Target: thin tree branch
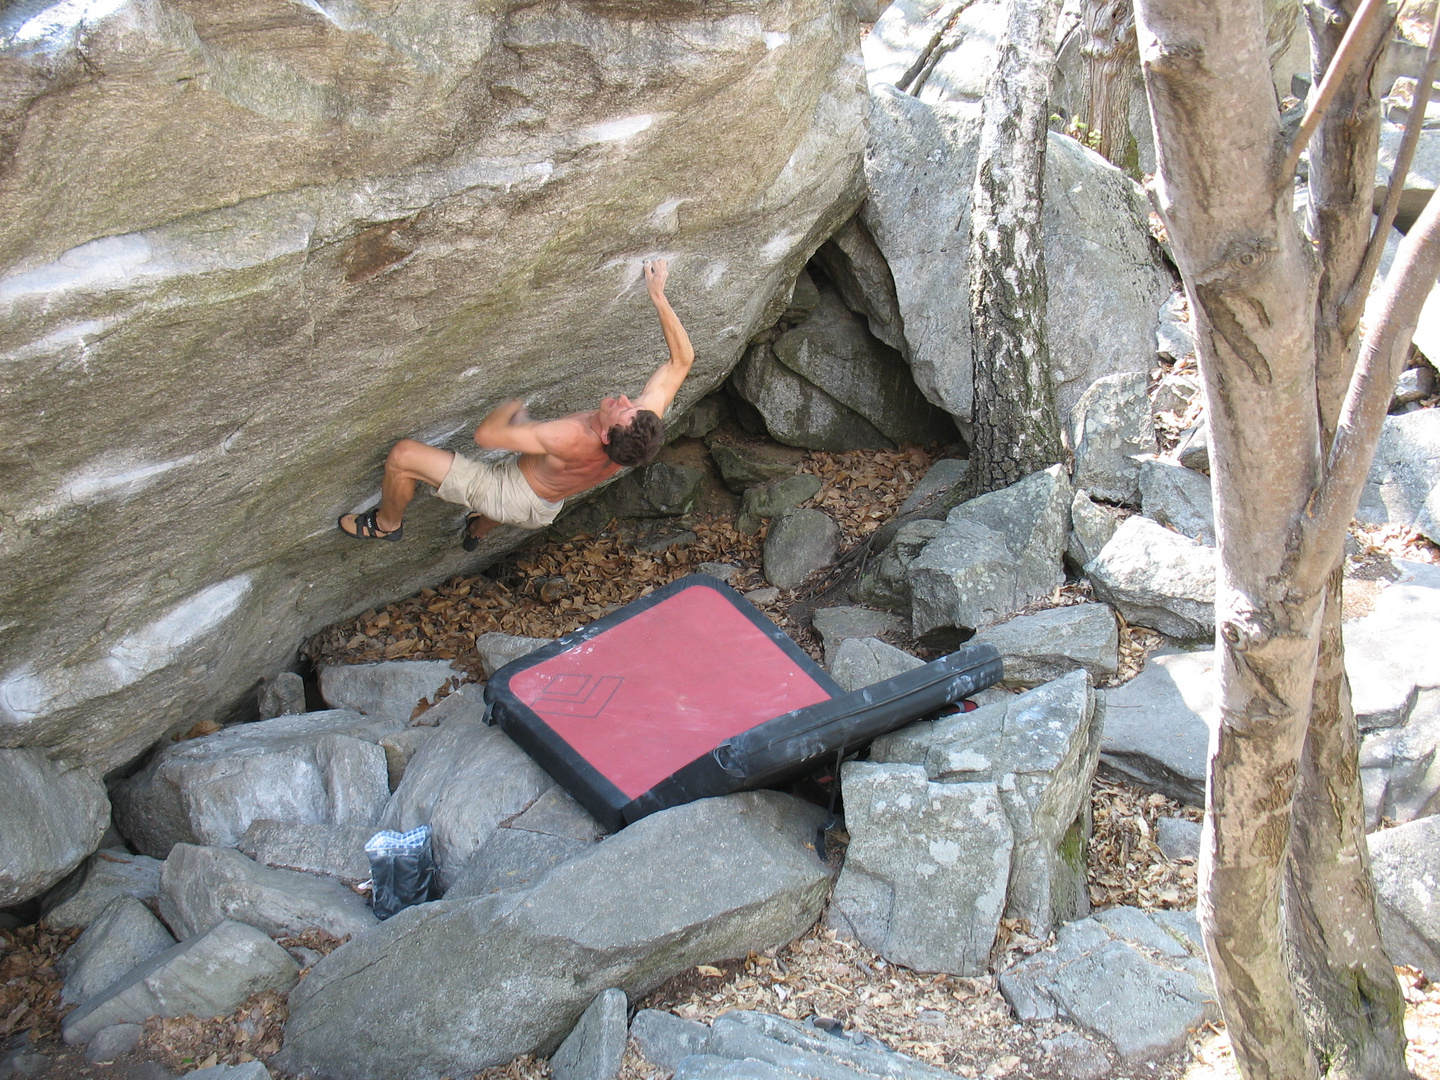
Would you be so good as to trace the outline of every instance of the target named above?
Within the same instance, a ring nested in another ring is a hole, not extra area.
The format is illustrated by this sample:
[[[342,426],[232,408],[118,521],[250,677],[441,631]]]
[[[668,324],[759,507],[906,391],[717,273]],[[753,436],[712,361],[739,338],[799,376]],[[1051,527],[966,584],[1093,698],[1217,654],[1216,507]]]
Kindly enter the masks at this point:
[[[1323,576],[1335,552],[1323,550],[1326,538],[1339,539],[1352,519],[1371,466],[1384,417],[1423,306],[1440,275],[1440,199],[1432,197],[1402,244],[1379,304],[1376,323],[1367,334],[1344,403],[1322,481],[1302,523],[1301,569],[1296,572],[1299,581],[1313,580],[1302,575],[1307,571]]]
[[[1360,267],[1347,295],[1340,313],[1339,325],[1346,335],[1357,325],[1387,241],[1389,231],[1394,222],[1407,175],[1414,158],[1436,74],[1440,74],[1440,0],[1436,0],[1431,9],[1432,29],[1426,59],[1413,99],[1404,134],[1392,169],[1385,201]]]
[[[1314,98],[1307,109],[1280,174],[1282,181],[1287,182],[1293,177],[1300,158],[1334,97],[1344,76],[1358,53],[1357,43],[1368,24],[1385,5],[1385,0],[1364,0],[1360,9],[1352,20]]]

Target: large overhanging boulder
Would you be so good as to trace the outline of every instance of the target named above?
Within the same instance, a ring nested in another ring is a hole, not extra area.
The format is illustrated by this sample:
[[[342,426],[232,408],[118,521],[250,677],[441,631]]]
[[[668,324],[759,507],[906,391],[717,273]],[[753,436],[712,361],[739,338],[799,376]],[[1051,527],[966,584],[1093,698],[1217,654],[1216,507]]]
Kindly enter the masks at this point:
[[[335,532],[336,515],[372,504],[385,451],[401,435],[459,450],[484,412],[506,398],[524,397],[539,418],[593,406],[602,394],[637,389],[666,353],[639,275],[643,257],[668,256],[672,296],[700,356],[676,414],[722,382],[811,254],[859,205],[866,97],[849,0],[737,0],[701,7],[677,0],[641,5],[403,0],[377,8],[226,0],[122,0],[0,19],[0,400],[4,400],[0,610],[0,745],[41,745],[70,762],[108,769],[130,760],[168,729],[222,714],[319,625],[474,565],[454,543],[456,510],[425,496],[411,510],[404,543],[359,545]],[[497,530],[491,554],[521,535]]]

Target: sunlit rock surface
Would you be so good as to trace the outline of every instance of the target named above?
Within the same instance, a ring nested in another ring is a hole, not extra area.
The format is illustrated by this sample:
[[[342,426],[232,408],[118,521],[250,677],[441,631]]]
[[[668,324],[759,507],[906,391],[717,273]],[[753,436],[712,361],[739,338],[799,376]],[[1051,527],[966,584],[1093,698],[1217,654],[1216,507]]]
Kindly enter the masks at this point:
[[[637,389],[666,353],[639,275],[644,257],[669,257],[672,295],[700,357],[675,414],[718,385],[810,254],[859,204],[866,101],[857,26],[847,0],[542,4],[401,0],[391,5],[177,0],[98,0],[89,4],[11,5],[0,18],[0,454],[7,480],[0,494],[0,745],[41,745],[67,762],[110,768],[131,759],[168,729],[224,713],[320,625],[476,564],[455,542],[457,510],[424,495],[411,510],[402,544],[359,544],[335,532],[336,515],[373,504],[385,450],[401,435],[461,449],[483,413],[508,397],[524,397],[536,417],[592,406],[602,394]],[[490,552],[515,544],[518,531],[497,529]]]

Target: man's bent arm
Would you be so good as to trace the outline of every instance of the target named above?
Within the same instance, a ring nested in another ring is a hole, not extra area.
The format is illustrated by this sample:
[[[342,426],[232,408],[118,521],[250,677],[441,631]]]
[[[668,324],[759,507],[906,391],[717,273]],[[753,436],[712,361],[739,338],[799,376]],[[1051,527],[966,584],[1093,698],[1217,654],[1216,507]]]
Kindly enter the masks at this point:
[[[656,260],[645,265],[644,272],[648,292],[657,312],[670,354],[670,359],[651,376],[636,403],[642,408],[648,409],[662,416],[674,398],[693,365],[695,354],[687,333],[663,292],[668,275],[668,263],[664,260]]]
[[[523,453],[540,454],[548,452],[537,429],[541,426],[540,422],[530,420],[521,399],[513,399],[498,406],[487,415],[475,431],[474,440],[481,448],[515,450]]]

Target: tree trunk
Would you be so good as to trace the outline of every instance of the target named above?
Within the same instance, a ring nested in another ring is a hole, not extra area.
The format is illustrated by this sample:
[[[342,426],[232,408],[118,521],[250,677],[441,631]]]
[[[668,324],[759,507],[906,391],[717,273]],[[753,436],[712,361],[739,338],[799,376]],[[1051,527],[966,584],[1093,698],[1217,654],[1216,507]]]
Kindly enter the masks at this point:
[[[1055,32],[1061,0],[1012,0],[997,65],[985,98],[973,199],[971,234],[974,424],[969,481],[976,494],[1003,487],[1061,460],[1062,452],[1045,325],[1047,296],[1041,218],[1050,85],[1056,51]]]
[[[1132,0],[1085,0],[1081,12],[1082,53],[1086,61],[1086,121],[1092,132],[1098,132],[1097,152],[1130,175],[1139,175],[1138,148],[1130,128],[1130,103],[1138,53]]]
[[[1359,56],[1313,144],[1316,248],[1297,230],[1290,208],[1292,186],[1266,54],[1266,27],[1261,3],[1201,5],[1189,0],[1136,0],[1138,32],[1157,143],[1156,196],[1191,302],[1208,402],[1219,566],[1216,606],[1220,723],[1211,748],[1200,916],[1237,1062],[1246,1078],[1300,1078],[1319,1074],[1403,1077],[1403,1007],[1379,939],[1366,861],[1355,730],[1343,676],[1339,623],[1341,549],[1416,315],[1440,265],[1440,206],[1427,211],[1398,258],[1387,300],[1356,361],[1356,335],[1338,319],[1363,251],[1370,214],[1370,178],[1375,158],[1368,73],[1376,42],[1359,37]],[[1350,12],[1330,11],[1320,56],[1333,54]]]

